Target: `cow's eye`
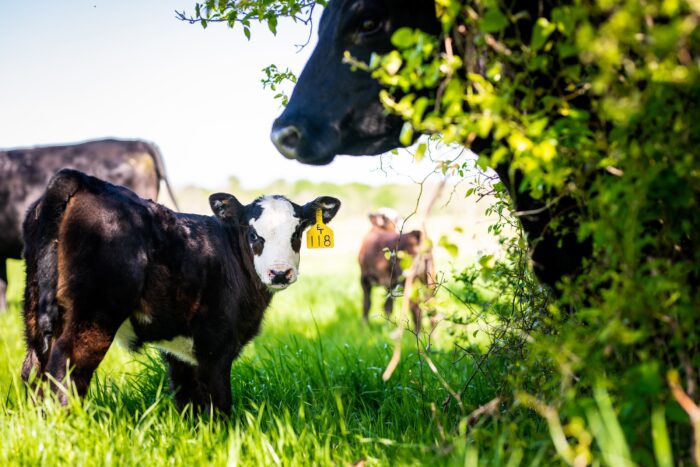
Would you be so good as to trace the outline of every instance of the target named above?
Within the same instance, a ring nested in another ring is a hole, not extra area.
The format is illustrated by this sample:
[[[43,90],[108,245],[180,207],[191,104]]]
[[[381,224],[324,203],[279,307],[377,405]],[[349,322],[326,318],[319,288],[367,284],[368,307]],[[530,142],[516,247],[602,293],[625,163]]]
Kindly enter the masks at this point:
[[[378,19],[372,18],[367,18],[362,20],[360,24],[360,32],[364,35],[372,34],[380,30],[382,23]]]
[[[251,230],[250,230],[248,234],[248,238],[250,243],[252,243],[256,242],[259,238],[259,237],[255,231]]]

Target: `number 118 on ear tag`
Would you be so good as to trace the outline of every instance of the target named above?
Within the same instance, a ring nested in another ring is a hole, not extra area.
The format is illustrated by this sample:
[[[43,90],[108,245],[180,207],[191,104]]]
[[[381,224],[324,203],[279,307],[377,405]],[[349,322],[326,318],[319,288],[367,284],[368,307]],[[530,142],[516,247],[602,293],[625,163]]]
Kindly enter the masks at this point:
[[[322,248],[334,248],[334,232],[323,222],[322,211],[321,209],[316,209],[316,224],[307,231],[307,248],[311,249]]]

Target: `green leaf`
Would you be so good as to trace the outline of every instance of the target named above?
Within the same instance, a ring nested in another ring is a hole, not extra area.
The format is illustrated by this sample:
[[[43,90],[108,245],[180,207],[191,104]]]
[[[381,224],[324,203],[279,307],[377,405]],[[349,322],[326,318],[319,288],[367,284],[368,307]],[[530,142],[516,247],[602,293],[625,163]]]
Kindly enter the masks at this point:
[[[398,250],[397,255],[399,259],[399,264],[402,270],[408,270],[411,266],[413,262],[413,257],[409,254],[403,251],[399,251]]]
[[[251,34],[250,29],[248,27],[244,27],[243,30],[244,34],[248,40],[250,40]]]
[[[391,76],[396,74],[400,70],[403,61],[400,54],[396,51],[392,51],[383,58],[382,65],[387,74]]]
[[[268,25],[269,30],[274,34],[272,35],[276,35],[277,29],[277,17],[275,16],[270,16],[267,23]]]
[[[455,257],[459,254],[459,249],[456,244],[452,243],[446,235],[443,235],[439,238],[438,245],[446,250],[450,256]]]
[[[656,405],[652,412],[652,435],[654,451],[657,463],[661,467],[669,467],[673,466],[673,453],[665,416],[665,411],[663,405]]]
[[[401,130],[399,140],[401,144],[405,146],[409,146],[413,141],[414,132],[413,127],[410,122],[404,122],[403,126]]]
[[[533,52],[538,51],[545,43],[548,37],[554,32],[556,28],[555,24],[550,23],[547,19],[542,17],[537,20],[534,28],[530,46]]]
[[[412,29],[405,27],[396,30],[392,36],[391,41],[394,46],[398,48],[408,48],[416,43],[416,35]]]
[[[533,137],[539,137],[542,133],[546,127],[548,123],[548,118],[544,117],[536,120],[527,125],[527,132],[528,136]]]
[[[507,17],[496,7],[493,7],[488,9],[484,16],[481,19],[479,23],[482,32],[493,33],[498,32],[502,30],[507,26],[509,22]]]
[[[413,106],[413,115],[411,120],[414,126],[418,127],[420,124],[424,114],[429,105],[429,100],[425,97],[419,97],[415,102]]]
[[[478,261],[480,266],[485,269],[492,269],[495,265],[495,259],[493,255],[484,255],[480,257]]]
[[[422,143],[418,145],[414,158],[416,162],[420,162],[423,159],[426,152],[426,144]]]

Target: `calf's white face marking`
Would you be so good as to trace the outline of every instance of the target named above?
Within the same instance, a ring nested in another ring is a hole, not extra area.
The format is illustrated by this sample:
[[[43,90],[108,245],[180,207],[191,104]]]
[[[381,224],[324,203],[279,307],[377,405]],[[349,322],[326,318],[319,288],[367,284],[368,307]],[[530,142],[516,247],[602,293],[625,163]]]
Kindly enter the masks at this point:
[[[256,201],[261,210],[260,217],[249,220],[249,225],[255,233],[249,239],[254,252],[253,258],[256,272],[264,284],[274,290],[282,290],[297,280],[300,254],[292,248],[292,237],[301,233],[300,225],[301,219],[296,215],[292,203],[283,197],[265,196]],[[259,245],[262,240],[262,251],[258,254],[255,244]],[[275,276],[284,277],[284,283],[279,279],[275,280]]]

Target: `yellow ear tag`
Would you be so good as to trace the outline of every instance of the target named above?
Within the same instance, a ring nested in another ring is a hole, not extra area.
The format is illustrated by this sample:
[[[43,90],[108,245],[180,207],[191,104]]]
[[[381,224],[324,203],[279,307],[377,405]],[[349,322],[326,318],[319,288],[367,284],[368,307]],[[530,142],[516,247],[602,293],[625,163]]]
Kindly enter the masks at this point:
[[[322,211],[321,209],[316,209],[316,224],[307,231],[307,248],[311,249],[320,248],[334,248],[334,232],[323,222]]]

